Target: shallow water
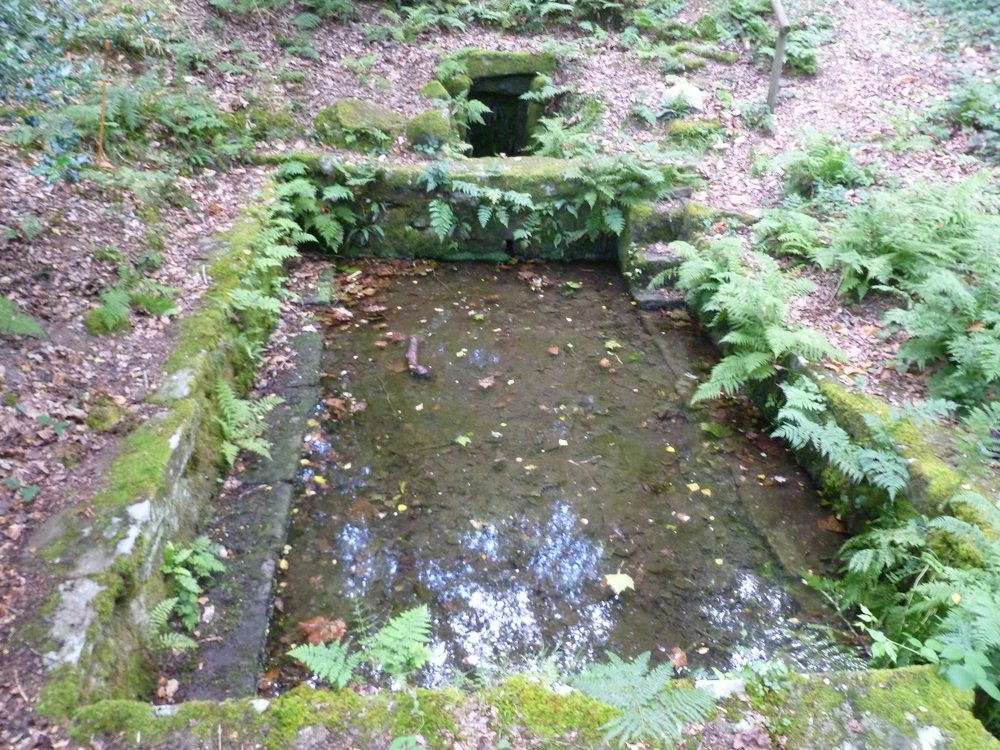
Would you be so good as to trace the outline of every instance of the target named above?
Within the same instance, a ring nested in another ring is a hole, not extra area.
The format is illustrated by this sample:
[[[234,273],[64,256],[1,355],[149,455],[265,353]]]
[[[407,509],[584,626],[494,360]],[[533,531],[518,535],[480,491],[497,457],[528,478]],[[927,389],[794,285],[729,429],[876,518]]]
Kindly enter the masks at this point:
[[[804,564],[819,569],[841,540],[814,525],[824,514],[808,481],[779,447],[750,431],[746,409],[710,413],[685,407],[697,366],[708,366],[710,353],[689,323],[661,316],[666,334],[642,323],[618,274],[602,267],[537,267],[553,284],[539,292],[515,271],[472,265],[440,268],[430,276],[391,278],[382,314],[330,333],[324,387],[328,412],[345,412],[340,420],[324,419],[309,438],[281,598],[284,612],[272,623],[271,663],[276,665],[298,623],[319,615],[350,620],[356,607],[380,619],[425,602],[431,606],[435,657],[420,681],[437,685],[460,671],[514,662],[545,648],[563,663],[603,657],[605,648],[627,657],[650,649],[662,660],[673,646],[685,650],[691,667],[731,668],[783,652],[806,668],[851,666],[851,657],[808,630],[808,624],[831,625],[830,614],[809,597],[795,570],[785,572],[767,540],[788,523]],[[432,369],[428,379],[401,372],[407,345],[398,334],[421,338],[420,361]],[[602,578],[617,571],[632,576],[636,587],[617,596]]]

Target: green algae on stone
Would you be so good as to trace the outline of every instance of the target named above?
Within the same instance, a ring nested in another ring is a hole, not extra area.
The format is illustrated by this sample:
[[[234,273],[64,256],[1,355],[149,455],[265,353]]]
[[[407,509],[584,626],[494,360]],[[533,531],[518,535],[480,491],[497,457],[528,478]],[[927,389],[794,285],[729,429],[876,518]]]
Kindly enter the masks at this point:
[[[437,80],[432,80],[420,89],[421,94],[430,99],[447,100],[451,98],[449,92],[441,82]]]
[[[452,125],[449,110],[444,108],[427,111],[407,121],[405,128],[406,137],[412,145],[435,148],[439,148],[452,139]]]
[[[463,74],[457,74],[441,80],[442,85],[448,94],[452,97],[457,97],[463,92],[468,91],[471,87],[473,83],[472,79],[468,76]]]
[[[106,394],[100,394],[95,397],[87,415],[86,424],[93,432],[110,432],[122,430],[134,425],[137,420],[136,416],[127,409],[119,405]]]
[[[367,101],[349,98],[339,100],[332,105],[319,111],[314,120],[314,127],[318,139],[324,144],[336,147],[362,151],[382,145],[385,140],[392,139],[402,131],[403,118],[397,114]]]
[[[815,750],[837,750],[851,745],[862,736],[868,750],[892,750],[903,747],[939,746],[942,741],[955,750],[1000,750],[1000,741],[990,735],[972,714],[974,692],[955,689],[939,674],[936,666],[922,666],[897,669],[805,675],[791,675],[791,694],[753,696],[754,707],[771,719],[778,732],[786,737],[785,747]]]

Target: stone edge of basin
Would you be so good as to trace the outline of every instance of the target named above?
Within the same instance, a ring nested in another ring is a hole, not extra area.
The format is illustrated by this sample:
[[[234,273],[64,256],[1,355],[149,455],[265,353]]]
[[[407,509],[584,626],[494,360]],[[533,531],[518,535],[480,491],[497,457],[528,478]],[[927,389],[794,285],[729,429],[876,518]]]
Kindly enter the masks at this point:
[[[272,750],[309,750],[332,747],[388,747],[393,739],[405,734],[423,734],[426,746],[442,746],[445,741],[460,742],[463,747],[495,747],[499,738],[530,739],[544,746],[603,747],[604,725],[617,715],[614,709],[584,696],[564,684],[536,675],[516,675],[472,691],[416,691],[422,710],[420,716],[411,713],[412,701],[388,690],[361,695],[351,690],[318,690],[302,686],[273,699],[249,698],[225,701],[190,701],[179,705],[155,706],[128,701],[103,701],[83,707],[69,727],[71,736],[85,740],[112,724],[124,737],[142,737],[142,747],[160,750],[182,747],[213,747],[224,738],[226,747],[247,747],[245,743],[262,742]],[[949,686],[931,665],[888,670],[790,675],[783,689],[748,689],[742,680],[698,680],[695,685],[715,692],[718,707],[711,736],[743,739],[736,747],[759,747],[760,733],[768,726],[784,738],[782,746],[790,750],[841,750],[864,747],[873,750],[1000,750],[1000,745],[971,714],[974,693]]]
[[[197,271],[212,279],[194,312],[174,323],[175,333],[162,385],[146,399],[158,409],[153,416],[126,436],[101,478],[101,488],[83,517],[73,507],[48,519],[29,540],[57,584],[37,616],[19,635],[23,643],[42,654],[46,673],[36,711],[57,719],[67,719],[83,704],[110,697],[136,697],[152,693],[154,679],[143,656],[149,644],[149,611],[169,594],[160,569],[163,546],[169,540],[185,543],[194,537],[199,523],[216,494],[221,441],[212,394],[219,376],[248,388],[254,369],[235,342],[240,335],[249,335],[234,316],[228,294],[241,285],[256,257],[269,217],[268,211],[245,210],[226,234],[201,240]],[[269,203],[273,197],[273,185],[261,192],[260,203]],[[272,329],[263,324],[257,328],[262,344]]]

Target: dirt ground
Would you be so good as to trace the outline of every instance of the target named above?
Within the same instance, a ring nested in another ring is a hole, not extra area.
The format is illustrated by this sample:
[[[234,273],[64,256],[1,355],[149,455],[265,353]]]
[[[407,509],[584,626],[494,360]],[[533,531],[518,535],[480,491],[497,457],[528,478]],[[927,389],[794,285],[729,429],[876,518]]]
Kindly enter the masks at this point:
[[[205,170],[177,185],[192,200],[188,208],[162,207],[153,222],[133,195],[103,192],[92,183],[46,185],[12,146],[0,144],[0,228],[17,229],[26,213],[40,218],[45,228],[30,241],[22,234],[0,246],[0,295],[9,296],[41,323],[49,335],[40,339],[0,337],[0,478],[39,488],[27,503],[21,490],[0,485],[0,745],[12,748],[73,748],[60,727],[33,713],[42,678],[41,656],[20,644],[17,635],[37,605],[51,593],[53,582],[30,542],[33,533],[49,516],[67,510],[85,521],[102,470],[115,454],[121,432],[150,416],[151,408],[143,399],[158,388],[174,325],[165,318],[135,314],[128,332],[97,337],[88,334],[82,318],[99,303],[98,293],[114,280],[115,263],[96,260],[95,250],[113,248],[135,261],[153,245],[159,248],[163,266],[151,276],[160,283],[179,288],[179,315],[192,312],[206,286],[204,239],[228,229],[268,177],[266,168],[248,166],[225,172]],[[979,167],[965,158],[965,144],[960,137],[923,152],[902,155],[883,149],[880,140],[893,134],[892,119],[918,113],[942,98],[956,71],[931,38],[918,35],[927,23],[886,0],[835,0],[827,4],[837,19],[833,42],[821,49],[819,75],[786,79],[773,133],[751,130],[713,94],[704,115],[722,119],[731,138],[710,151],[701,168],[706,183],[693,197],[710,205],[752,213],[778,202],[780,174],[752,175],[756,159],[793,148],[795,133],[807,127],[838,131],[857,143],[860,162],[881,161],[883,173],[897,176],[903,186],[928,177],[958,179]],[[553,40],[567,42],[575,35],[567,28],[545,36],[521,36],[478,29],[421,38],[411,44],[366,43],[357,26],[327,22],[314,33],[320,61],[294,59],[293,67],[307,73],[307,84],[278,84],[258,72],[252,81],[210,73],[202,77],[224,109],[245,106],[248,89],[290,106],[297,120],[308,123],[319,109],[346,95],[369,99],[409,117],[428,107],[418,89],[431,79],[442,54],[461,48],[540,50]],[[657,101],[668,86],[659,72],[627,53],[614,34],[589,54],[570,55],[556,79],[581,93],[599,95],[607,104],[603,117],[605,151],[622,151],[657,135],[627,122],[629,109],[638,102]],[[879,339],[880,310],[844,306],[834,293],[837,279],[815,272],[816,290],[795,307],[796,318],[826,333],[832,344],[846,352],[853,366],[869,375],[872,388],[898,403],[921,395],[921,378],[888,367],[899,341]],[[745,49],[735,45],[741,59],[730,65],[710,61],[690,78],[711,93],[713,82],[724,84],[738,102],[763,98],[768,77],[751,63]],[[260,71],[273,70],[285,53],[274,41],[275,23],[244,21],[228,23],[219,42],[229,50],[237,40],[260,57]],[[96,405],[109,401],[126,411],[114,430],[99,432],[87,426]],[[195,31],[212,12],[206,4],[185,3],[176,7],[177,17]],[[379,55],[362,80],[340,62],[341,58]],[[984,76],[993,74],[985,56],[966,56],[967,67]],[[260,147],[274,154],[301,147],[303,143],[269,142]],[[707,734],[704,747],[738,747]],[[415,159],[397,144],[390,159]],[[374,21],[376,8],[364,6],[365,20]],[[697,15],[700,4],[691,2],[683,14]]]

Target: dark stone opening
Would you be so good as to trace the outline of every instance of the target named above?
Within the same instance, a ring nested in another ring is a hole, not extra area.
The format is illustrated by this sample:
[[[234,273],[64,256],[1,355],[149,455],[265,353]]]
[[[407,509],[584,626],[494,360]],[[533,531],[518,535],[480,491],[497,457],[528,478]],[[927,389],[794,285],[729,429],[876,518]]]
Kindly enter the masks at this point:
[[[515,155],[523,152],[529,145],[528,111],[530,103],[519,98],[523,94],[529,91],[535,75],[506,75],[475,78],[468,97],[477,100],[490,108],[491,112],[484,115],[484,124],[471,123],[468,134],[473,157],[496,156],[500,154]]]

